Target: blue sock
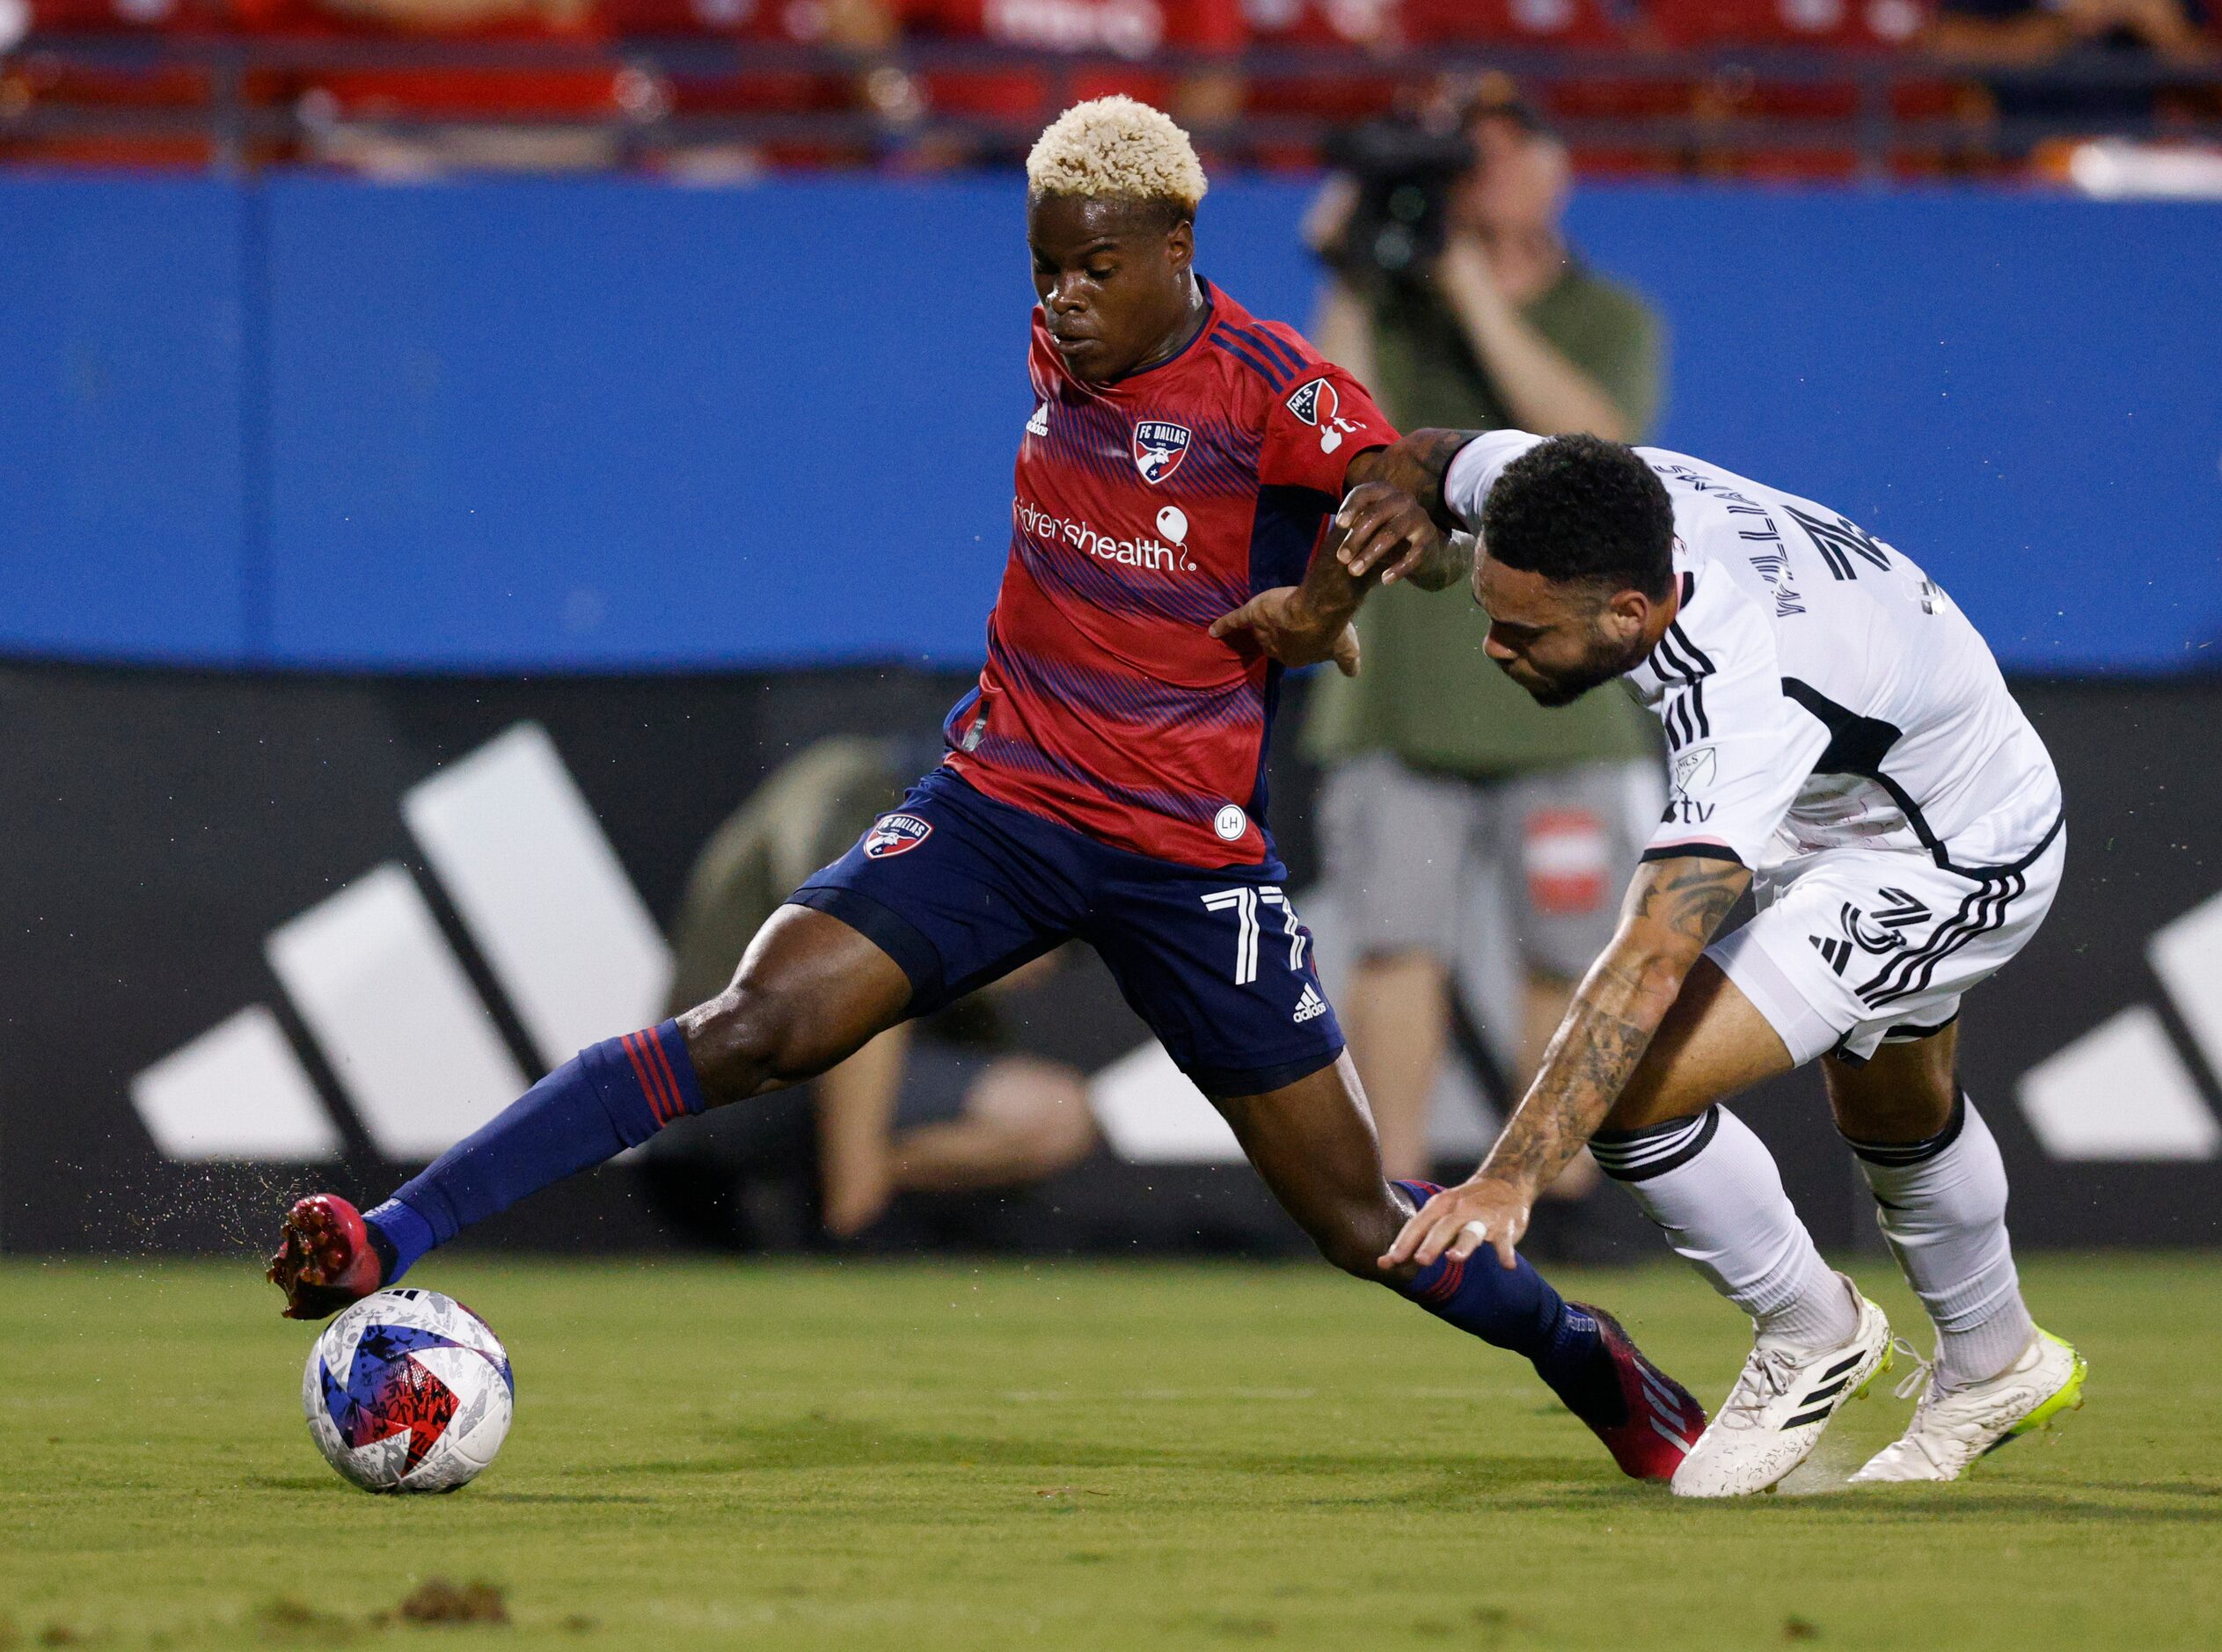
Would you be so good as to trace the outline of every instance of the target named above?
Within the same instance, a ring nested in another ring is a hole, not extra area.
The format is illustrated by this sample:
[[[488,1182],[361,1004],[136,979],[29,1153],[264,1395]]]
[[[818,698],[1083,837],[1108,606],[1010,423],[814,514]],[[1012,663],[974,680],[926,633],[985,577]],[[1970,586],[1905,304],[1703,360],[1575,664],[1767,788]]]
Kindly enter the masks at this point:
[[[655,1027],[594,1045],[549,1074],[493,1121],[454,1146],[364,1217],[385,1266],[385,1283],[395,1283],[427,1251],[542,1188],[596,1165],[649,1138],[676,1118],[702,1111],[705,1099],[676,1021],[666,1020]]]
[[[1486,1246],[1461,1261],[1444,1255],[1399,1287],[1407,1297],[1440,1319],[1488,1342],[1527,1356],[1546,1382],[1576,1414],[1587,1417],[1598,1404],[1619,1405],[1618,1382],[1597,1320],[1579,1307],[1568,1304],[1524,1257],[1511,1271],[1503,1268]],[[1435,1184],[1407,1180],[1394,1184],[1412,1195],[1415,1209],[1442,1189]]]

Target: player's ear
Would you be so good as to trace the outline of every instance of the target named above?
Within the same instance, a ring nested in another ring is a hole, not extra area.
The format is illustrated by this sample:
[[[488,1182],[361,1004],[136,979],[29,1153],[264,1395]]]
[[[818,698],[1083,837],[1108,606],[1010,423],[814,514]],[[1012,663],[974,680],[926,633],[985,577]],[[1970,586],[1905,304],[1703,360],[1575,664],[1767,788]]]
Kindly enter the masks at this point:
[[[1183,217],[1176,221],[1167,234],[1166,245],[1168,259],[1177,274],[1185,274],[1192,266],[1195,248],[1194,224],[1192,219]]]
[[[1643,592],[1632,588],[1623,588],[1606,600],[1600,618],[1604,629],[1617,641],[1624,644],[1641,635],[1648,624],[1655,604]]]

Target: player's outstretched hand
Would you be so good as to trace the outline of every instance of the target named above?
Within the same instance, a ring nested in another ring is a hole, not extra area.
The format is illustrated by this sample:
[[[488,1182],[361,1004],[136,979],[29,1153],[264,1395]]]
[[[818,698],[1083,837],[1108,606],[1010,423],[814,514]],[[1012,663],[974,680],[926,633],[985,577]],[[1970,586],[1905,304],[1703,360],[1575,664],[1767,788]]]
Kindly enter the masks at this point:
[[[1378,569],[1383,586],[1436,571],[1445,547],[1442,534],[1424,508],[1405,491],[1383,482],[1365,482],[1349,490],[1337,511],[1334,525],[1343,533],[1336,550],[1337,559],[1355,580]]]
[[[1479,1177],[1436,1194],[1411,1217],[1380,1261],[1385,1268],[1413,1261],[1426,1267],[1446,1254],[1462,1261],[1486,1243],[1495,1250],[1501,1264],[1509,1270],[1517,1266],[1516,1246],[1528,1226],[1533,1197],[1510,1183]]]
[[[1252,646],[1287,667],[1310,666],[1332,660],[1342,675],[1355,677],[1360,665],[1360,646],[1355,627],[1347,622],[1331,627],[1316,616],[1304,601],[1300,587],[1286,586],[1267,589],[1212,623],[1209,633],[1215,639],[1232,639],[1238,647]]]

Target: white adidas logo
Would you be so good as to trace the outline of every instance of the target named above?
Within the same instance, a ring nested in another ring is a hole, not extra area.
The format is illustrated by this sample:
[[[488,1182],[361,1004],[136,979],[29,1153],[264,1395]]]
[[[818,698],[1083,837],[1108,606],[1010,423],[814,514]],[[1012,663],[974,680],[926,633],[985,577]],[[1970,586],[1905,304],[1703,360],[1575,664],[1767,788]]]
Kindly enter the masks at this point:
[[[543,727],[523,722],[409,790],[399,801],[407,827],[539,1059],[552,1068],[585,1045],[655,1019],[672,971],[669,948]],[[398,861],[371,870],[269,935],[264,950],[274,974],[378,1153],[398,1162],[428,1159],[490,1118],[525,1088],[529,1080],[448,941],[417,878]],[[134,1078],[130,1098],[159,1150],[172,1159],[318,1162],[339,1158],[345,1141],[277,1014],[260,1003],[240,1011]]]
[[[2039,1142],[2053,1158],[2064,1160],[2204,1160],[2222,1155],[2222,1130],[2160,1013],[2149,1004],[2124,1009],[2024,1073],[2017,1086],[2019,1102]],[[2218,894],[2159,930],[2146,943],[2147,961],[2211,1073],[2222,1077],[2222,894]]]
[[[1303,988],[1291,1019],[1295,1023],[1302,1024],[1327,1012],[1329,1005],[1311,983],[1307,982]]]
[[[1046,437],[1049,432],[1049,410],[1046,401],[1038,405],[1034,414],[1026,426],[1026,431],[1030,435]]]

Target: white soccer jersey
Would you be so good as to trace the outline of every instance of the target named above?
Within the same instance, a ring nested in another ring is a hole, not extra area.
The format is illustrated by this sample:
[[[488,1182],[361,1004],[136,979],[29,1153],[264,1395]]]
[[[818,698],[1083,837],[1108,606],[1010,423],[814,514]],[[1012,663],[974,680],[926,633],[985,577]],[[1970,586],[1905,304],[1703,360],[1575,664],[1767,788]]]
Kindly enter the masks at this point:
[[[1645,857],[1729,854],[1753,870],[1830,849],[1855,845],[1924,852],[1941,869],[1983,879],[2032,864],[2060,831],[2062,794],[2048,751],[2011,695],[1982,636],[1918,565],[1831,509],[1670,450],[1637,448],[1664,483],[1673,507],[1682,604],[1666,635],[1629,680],[1662,723],[1670,749],[1670,804]],[[1470,525],[1503,467],[1542,438],[1502,431],[1478,438],[1456,455],[1445,479],[1445,501]]]

